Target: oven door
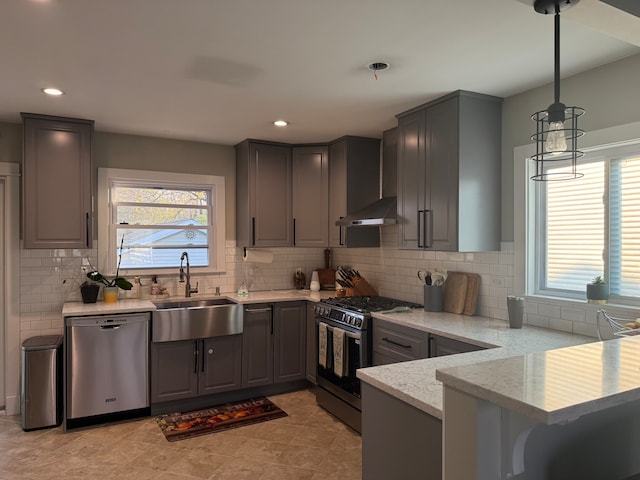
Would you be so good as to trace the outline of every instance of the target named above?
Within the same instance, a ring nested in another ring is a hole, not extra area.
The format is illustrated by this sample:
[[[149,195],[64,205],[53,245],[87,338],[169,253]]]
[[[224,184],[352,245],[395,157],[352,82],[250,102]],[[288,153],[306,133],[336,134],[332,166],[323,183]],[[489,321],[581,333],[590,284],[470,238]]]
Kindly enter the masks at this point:
[[[367,342],[367,332],[348,328],[329,319],[316,316],[316,337],[319,343],[319,322],[327,323],[327,337],[326,360],[324,368],[320,363],[319,354],[317,360],[317,380],[318,386],[326,390],[360,410],[361,410],[361,399],[360,382],[356,375],[356,370],[369,365]],[[343,362],[346,362],[345,374],[341,376],[336,375],[334,368],[333,328],[340,328],[345,331],[345,342]]]

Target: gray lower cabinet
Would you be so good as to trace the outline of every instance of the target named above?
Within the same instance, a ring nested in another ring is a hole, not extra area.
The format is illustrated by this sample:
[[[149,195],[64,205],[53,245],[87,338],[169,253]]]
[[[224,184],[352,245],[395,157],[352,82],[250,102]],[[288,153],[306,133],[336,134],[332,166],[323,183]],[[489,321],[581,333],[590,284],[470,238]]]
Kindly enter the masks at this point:
[[[306,375],[306,301],[276,303],[274,307],[274,383],[281,383],[304,379]]]
[[[241,388],[241,359],[242,335],[230,335],[203,339],[156,343],[151,343],[151,397],[152,403],[158,403],[191,398],[199,396],[234,390]]]
[[[245,388],[273,384],[273,313],[271,304],[251,304],[244,307],[243,322],[242,351],[242,387]]]
[[[421,359],[429,357],[429,333],[376,318],[373,320],[372,339],[373,361],[373,365],[381,365],[413,360]]]
[[[442,476],[442,421],[407,404],[368,384],[362,382],[362,478],[369,480],[387,480],[391,479],[414,480],[440,480]]]
[[[397,182],[398,204],[398,246],[405,249],[429,249],[443,251],[494,251],[500,248],[501,122],[501,98],[462,91],[457,91],[398,115],[398,173]]]
[[[273,304],[255,304],[245,306],[242,346],[242,388],[267,385],[304,379],[306,375],[306,302],[285,302]]]
[[[438,335],[430,334],[430,357],[436,357],[456,354],[482,350],[486,348],[446,337]]]
[[[316,374],[318,359],[318,353],[316,333],[314,302],[307,302],[306,313],[307,322],[306,329],[306,379],[315,384],[317,383]]]

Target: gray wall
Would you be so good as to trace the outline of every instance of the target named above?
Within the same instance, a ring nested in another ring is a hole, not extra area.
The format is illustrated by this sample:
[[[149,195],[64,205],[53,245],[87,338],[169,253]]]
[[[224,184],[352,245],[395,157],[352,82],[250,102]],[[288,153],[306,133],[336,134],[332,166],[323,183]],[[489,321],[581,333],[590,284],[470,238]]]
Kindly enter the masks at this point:
[[[635,55],[561,80],[560,98],[563,103],[582,107],[587,111],[579,120],[579,126],[586,132],[605,128],[640,121],[640,55]],[[515,161],[526,161],[522,159],[513,159],[513,151],[514,147],[532,143],[530,137],[536,126],[529,116],[539,110],[546,109],[553,101],[553,83],[505,99],[503,104],[502,195],[502,241],[514,241],[513,178],[513,166]]]
[[[96,132],[94,139],[94,168],[125,168],[143,170],[212,175],[225,177],[226,233],[227,240],[235,240],[235,212],[236,208],[235,189],[236,180],[235,169],[235,151],[234,147],[206,143],[130,135]]]

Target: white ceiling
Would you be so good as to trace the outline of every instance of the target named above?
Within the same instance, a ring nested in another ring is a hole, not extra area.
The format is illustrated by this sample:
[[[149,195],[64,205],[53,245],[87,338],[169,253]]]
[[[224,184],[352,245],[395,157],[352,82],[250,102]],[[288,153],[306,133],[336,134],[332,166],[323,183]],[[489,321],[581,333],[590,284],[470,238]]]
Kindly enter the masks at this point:
[[[506,97],[553,81],[553,18],[535,13],[529,0],[47,0],[2,0],[0,19],[0,121],[20,122],[20,111],[95,119],[98,130],[234,144],[247,137],[295,143],[327,141],[345,134],[375,136],[395,125],[395,114],[453,90],[464,89]],[[584,0],[562,15],[562,77],[577,73],[640,52],[640,19],[595,0]],[[392,65],[376,79],[366,65],[380,60]],[[38,91],[44,86],[55,86],[67,92],[63,97],[49,98]],[[270,124],[279,117],[291,123],[286,129],[277,129]]]

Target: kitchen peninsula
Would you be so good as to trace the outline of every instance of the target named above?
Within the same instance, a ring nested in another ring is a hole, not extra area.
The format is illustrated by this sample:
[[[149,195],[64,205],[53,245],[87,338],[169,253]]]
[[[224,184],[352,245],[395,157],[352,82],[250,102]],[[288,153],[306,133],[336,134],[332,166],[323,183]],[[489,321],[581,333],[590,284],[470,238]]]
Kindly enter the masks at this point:
[[[383,479],[395,474],[397,478],[441,478],[443,402],[443,386],[435,372],[450,367],[468,365],[593,342],[592,338],[527,326],[522,329],[510,329],[507,322],[490,318],[413,310],[406,313],[374,314],[374,319],[380,319],[432,334],[476,345],[486,349],[467,353],[378,366],[359,370],[358,375],[362,382],[363,420],[363,478],[370,480]]]

